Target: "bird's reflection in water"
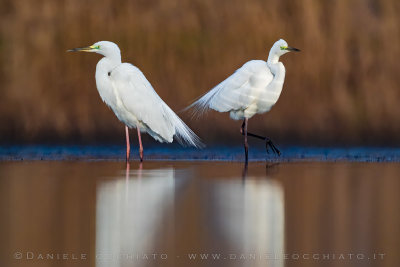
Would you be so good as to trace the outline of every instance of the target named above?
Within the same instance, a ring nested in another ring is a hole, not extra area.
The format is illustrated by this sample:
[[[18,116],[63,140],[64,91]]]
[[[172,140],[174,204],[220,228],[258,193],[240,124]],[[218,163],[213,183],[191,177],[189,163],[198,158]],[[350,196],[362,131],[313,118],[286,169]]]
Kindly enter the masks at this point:
[[[173,251],[178,242],[183,242],[180,247],[198,252],[215,249],[224,253],[236,253],[237,260],[234,265],[253,266],[283,266],[282,258],[266,260],[267,255],[282,255],[284,251],[284,194],[282,185],[277,181],[264,176],[251,176],[251,166],[249,167],[250,175],[244,169],[242,174],[245,179],[240,179],[240,174],[235,178],[223,179],[209,176],[213,179],[191,179],[191,171],[182,173],[171,168],[155,169],[142,169],[140,165],[131,171],[128,164],[125,175],[99,184],[97,191],[96,266],[149,266],[150,261],[140,260],[141,254],[163,253],[158,248],[169,248]],[[186,262],[175,262],[168,257],[168,261],[161,262],[166,266],[186,266]],[[176,233],[176,226],[190,222],[190,227],[180,228]],[[184,196],[184,201],[175,202],[176,193],[180,198]],[[238,260],[241,255],[250,260]],[[180,174],[187,178],[180,179]]]
[[[279,163],[277,163],[271,162],[273,163],[268,163],[265,165],[266,175],[267,177],[276,173],[277,173],[278,169],[277,168],[279,165]],[[242,173],[242,180],[245,181],[248,174],[248,164],[244,164],[243,166]]]
[[[216,233],[218,238],[226,242],[237,258],[241,256],[251,261],[251,266],[265,266],[267,262],[269,266],[285,266],[282,257],[284,253],[284,191],[281,183],[273,179],[247,176],[247,168],[244,167],[242,175],[242,181],[234,180],[216,182],[212,189],[213,213],[216,219]],[[243,266],[248,266],[249,261],[243,260]],[[267,257],[274,258],[268,261]],[[256,260],[252,260],[255,256]]]
[[[133,262],[140,265],[141,261],[135,261],[135,257],[140,257],[145,253],[155,253],[154,249],[157,237],[161,229],[165,232],[167,226],[163,224],[163,219],[166,214],[174,213],[174,194],[175,182],[174,178],[175,174],[173,168],[145,170],[140,166],[137,170],[130,170],[130,166],[127,164],[126,174],[117,179],[109,180],[98,185],[97,192],[96,223],[96,266],[124,266]]]

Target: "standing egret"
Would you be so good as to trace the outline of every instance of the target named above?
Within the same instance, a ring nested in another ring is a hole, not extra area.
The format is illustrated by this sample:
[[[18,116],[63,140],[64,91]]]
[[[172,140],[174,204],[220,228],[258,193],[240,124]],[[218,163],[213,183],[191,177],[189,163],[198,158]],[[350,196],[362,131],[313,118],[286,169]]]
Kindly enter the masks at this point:
[[[210,108],[220,112],[230,112],[230,117],[235,120],[244,120],[240,130],[244,137],[245,159],[246,165],[248,161],[248,149],[247,136],[258,138],[266,141],[267,153],[269,145],[273,152],[280,155],[280,151],[275,146],[269,138],[247,132],[248,123],[248,119],[257,114],[261,114],[270,110],[272,106],[276,103],[281,93],[285,77],[285,66],[279,61],[279,57],[291,51],[300,51],[299,49],[288,46],[286,41],[279,39],[271,48],[267,61],[259,60],[252,60],[246,63],[233,74],[212,89],[187,108],[194,108],[194,114],[202,114]]]
[[[129,128],[137,128],[139,144],[140,161],[143,161],[143,148],[141,140],[141,132],[146,132],[159,142],[165,142],[169,143],[173,142],[174,135],[180,143],[198,147],[202,145],[199,138],[195,134],[169,107],[158,95],[144,75],[139,69],[131,64],[121,62],[121,55],[119,47],[114,43],[107,41],[100,41],[90,46],[68,50],[68,52],[94,52],[105,56],[97,63],[95,76],[97,88],[101,98],[112,110],[120,121],[125,124],[126,140],[126,160],[129,161],[130,150],[129,135]]]

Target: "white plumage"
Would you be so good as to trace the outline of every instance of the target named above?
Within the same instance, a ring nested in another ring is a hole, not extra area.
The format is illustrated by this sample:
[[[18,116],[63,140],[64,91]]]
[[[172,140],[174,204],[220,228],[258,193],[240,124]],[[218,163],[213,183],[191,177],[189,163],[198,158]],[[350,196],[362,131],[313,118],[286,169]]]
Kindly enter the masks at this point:
[[[141,131],[146,132],[159,142],[172,142],[175,135],[181,143],[186,143],[193,146],[200,145],[198,138],[169,107],[158,95],[140,70],[136,67],[127,63],[123,63],[111,71],[110,78],[111,84],[114,90],[116,101],[116,105],[110,106],[120,120],[130,128],[135,128],[139,125]],[[107,104],[107,101],[103,99]]]
[[[230,112],[230,117],[236,120],[250,118],[256,114],[264,113],[270,110],[273,105],[277,102],[281,93],[285,77],[285,68],[281,62],[279,62],[279,57],[291,50],[297,50],[288,46],[286,42],[281,39],[274,44],[271,50],[267,61],[259,60],[253,60],[246,63],[233,74],[226,79],[196,101],[189,108],[194,107],[194,114],[201,114],[210,108],[220,112]]]
[[[120,121],[130,128],[138,128],[139,142],[141,143],[139,131],[146,132],[159,142],[165,142],[169,143],[173,142],[174,135],[180,143],[198,147],[203,146],[200,140],[195,134],[168,106],[158,95],[144,75],[139,69],[131,64],[121,62],[121,57],[120,50],[116,44],[106,41],[102,41],[96,43],[91,46],[82,48],[76,48],[68,51],[74,51],[95,52],[105,56],[97,63],[95,77],[98,91],[102,99],[113,111]],[[127,158],[129,158],[129,140],[127,134]]]
[[[248,161],[248,149],[247,136],[258,138],[266,141],[267,152],[269,145],[276,154],[280,155],[280,151],[275,147],[269,138],[247,132],[247,127],[248,119],[257,114],[261,114],[269,111],[278,100],[282,90],[285,77],[285,67],[279,60],[280,56],[290,51],[301,51],[298,49],[289,47],[285,40],[279,39],[272,47],[267,61],[259,60],[253,60],[246,63],[233,74],[219,84],[192,104],[187,108],[194,108],[193,115],[200,115],[209,109],[213,109],[220,112],[229,112],[232,119],[237,120],[244,120],[241,128],[241,132],[244,136],[245,156],[246,164]]]

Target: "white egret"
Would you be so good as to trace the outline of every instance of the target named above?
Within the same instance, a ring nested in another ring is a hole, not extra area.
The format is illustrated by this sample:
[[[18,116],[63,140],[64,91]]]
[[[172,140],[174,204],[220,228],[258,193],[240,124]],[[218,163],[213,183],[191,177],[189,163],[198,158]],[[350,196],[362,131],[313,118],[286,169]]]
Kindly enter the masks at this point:
[[[130,149],[129,134],[129,128],[136,128],[139,141],[139,146],[140,160],[143,161],[143,148],[141,140],[141,132],[146,132],[159,142],[163,142],[172,143],[174,135],[181,144],[197,147],[202,145],[199,138],[195,134],[169,107],[158,95],[144,75],[139,69],[131,64],[121,62],[121,55],[119,47],[114,43],[107,41],[100,41],[90,46],[68,50],[68,52],[94,52],[104,56],[97,64],[95,77],[97,88],[101,98],[112,110],[120,121],[125,124],[126,140],[126,158],[129,162]]]
[[[245,158],[246,164],[248,161],[248,149],[247,136],[258,138],[266,141],[267,153],[269,145],[273,152],[280,155],[280,152],[268,137],[264,137],[247,132],[248,123],[248,119],[257,114],[261,114],[270,110],[273,105],[277,102],[282,90],[285,77],[285,66],[279,61],[279,57],[291,51],[300,51],[299,49],[288,46],[286,41],[279,39],[271,48],[267,61],[261,60],[252,60],[246,63],[233,74],[212,89],[187,108],[194,108],[194,115],[202,114],[210,108],[220,112],[230,112],[230,117],[235,120],[244,120],[240,131],[244,136]]]

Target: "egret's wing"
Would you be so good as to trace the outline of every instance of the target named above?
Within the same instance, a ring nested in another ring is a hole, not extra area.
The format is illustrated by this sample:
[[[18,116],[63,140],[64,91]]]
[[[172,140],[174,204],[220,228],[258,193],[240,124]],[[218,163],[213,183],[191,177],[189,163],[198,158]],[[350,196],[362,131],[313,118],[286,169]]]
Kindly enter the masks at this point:
[[[200,115],[210,108],[220,112],[226,112],[234,110],[244,110],[257,98],[257,90],[264,88],[272,81],[273,76],[266,62],[261,60],[253,60],[246,63],[233,74],[226,79],[204,95],[187,108],[194,108],[194,114]]]
[[[160,142],[172,142],[175,134],[179,142],[197,147],[202,145],[200,140],[196,135],[167,105],[158,95],[144,75],[137,67],[127,63],[122,64],[112,72],[112,77],[113,85],[125,109],[143,124],[147,126],[147,132]]]

